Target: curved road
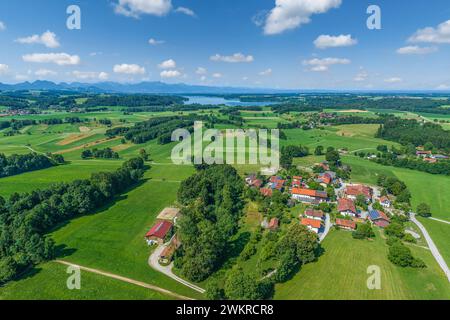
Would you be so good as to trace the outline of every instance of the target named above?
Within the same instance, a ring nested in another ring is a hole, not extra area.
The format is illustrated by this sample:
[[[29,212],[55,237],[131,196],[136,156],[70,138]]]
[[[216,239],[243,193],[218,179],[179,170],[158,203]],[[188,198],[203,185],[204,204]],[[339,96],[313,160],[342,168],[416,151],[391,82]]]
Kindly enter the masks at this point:
[[[205,293],[205,290],[181,278],[174,274],[172,270],[173,266],[173,263],[167,266],[163,266],[159,264],[159,257],[162,252],[166,247],[166,245],[159,245],[150,256],[148,262],[150,266],[151,267],[157,271],[161,272],[162,273],[180,283],[194,290],[203,294]]]
[[[332,224],[331,223],[331,219],[329,214],[326,214],[325,229],[323,233],[321,235],[319,239],[319,242],[322,242],[325,238],[329,232],[331,228]]]
[[[423,234],[431,251],[431,252],[441,268],[444,272],[447,277],[449,282],[450,282],[450,271],[445,261],[425,228],[415,217],[415,213],[411,213],[411,221],[416,224]]]
[[[177,299],[186,300],[195,300],[193,299],[162,288],[146,283],[107,272],[101,270],[85,267],[65,261],[61,260],[55,260],[55,262],[63,265],[77,267],[81,270],[93,273],[104,276],[131,284],[149,289],[171,296]]]

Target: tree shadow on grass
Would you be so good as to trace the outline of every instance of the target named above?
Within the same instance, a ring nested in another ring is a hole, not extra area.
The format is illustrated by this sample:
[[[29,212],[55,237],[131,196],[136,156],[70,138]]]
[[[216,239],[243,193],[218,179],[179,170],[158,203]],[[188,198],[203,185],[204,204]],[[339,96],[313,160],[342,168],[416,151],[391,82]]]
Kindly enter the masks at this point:
[[[63,244],[60,244],[55,246],[55,257],[59,259],[68,257],[74,254],[77,250],[78,249],[72,248],[68,248],[67,245]]]

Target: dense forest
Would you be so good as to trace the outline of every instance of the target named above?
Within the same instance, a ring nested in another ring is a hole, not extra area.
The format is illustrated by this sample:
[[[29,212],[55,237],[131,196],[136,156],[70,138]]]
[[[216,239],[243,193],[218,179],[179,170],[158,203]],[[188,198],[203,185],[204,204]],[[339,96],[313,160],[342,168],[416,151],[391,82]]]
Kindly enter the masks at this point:
[[[185,206],[179,225],[179,233],[182,245],[176,256],[175,264],[184,276],[193,281],[201,281],[205,279],[223,263],[222,259],[227,249],[230,239],[238,230],[238,221],[241,216],[244,203],[242,197],[244,183],[234,168],[228,165],[221,165],[202,168],[195,174],[183,182],[178,193],[178,201]]]
[[[54,241],[45,235],[50,229],[65,221],[80,215],[90,213],[103,206],[115,196],[122,193],[135,184],[142,178],[144,171],[144,162],[140,157],[125,162],[121,168],[114,172],[104,172],[95,174],[88,180],[80,180],[69,183],[63,183],[55,184],[45,190],[37,190],[30,193],[18,194],[13,194],[7,201],[0,196],[0,284],[7,282],[31,266],[53,258],[57,254]]]
[[[104,106],[121,106],[126,107],[165,106],[169,106],[177,104],[183,104],[186,98],[175,96],[151,95],[96,95],[87,99],[81,106],[89,108],[93,107]]]
[[[58,165],[60,163],[64,162],[64,159],[59,156],[57,160],[47,156],[34,153],[29,153],[31,154],[5,156],[4,154],[0,154],[0,178],[10,176],[16,175],[21,173],[44,169],[54,166]]]
[[[415,120],[411,120],[394,117],[387,117],[385,120],[383,125],[378,130],[376,137],[391,141],[397,142],[403,145],[413,144],[415,147],[419,146],[423,146],[427,144],[432,144],[435,148],[449,152],[450,152],[450,132],[443,129],[440,125],[432,123],[420,123]]]

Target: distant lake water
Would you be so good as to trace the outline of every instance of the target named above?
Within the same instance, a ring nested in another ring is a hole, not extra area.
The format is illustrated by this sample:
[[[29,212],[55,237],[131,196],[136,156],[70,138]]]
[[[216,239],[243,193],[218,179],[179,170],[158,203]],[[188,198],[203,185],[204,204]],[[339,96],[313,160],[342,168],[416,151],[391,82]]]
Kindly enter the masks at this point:
[[[238,100],[229,100],[222,98],[224,97],[201,96],[186,96],[189,100],[184,103],[186,104],[215,105],[238,106],[267,106],[272,105],[275,103],[273,102],[264,101],[258,102],[242,102]]]

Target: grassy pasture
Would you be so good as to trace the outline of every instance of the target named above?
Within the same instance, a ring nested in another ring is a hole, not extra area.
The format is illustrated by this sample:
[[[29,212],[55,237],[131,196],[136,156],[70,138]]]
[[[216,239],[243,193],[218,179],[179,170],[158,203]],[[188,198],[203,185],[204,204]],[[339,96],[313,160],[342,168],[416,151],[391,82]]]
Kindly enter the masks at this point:
[[[69,290],[65,284],[69,275],[66,272],[67,267],[53,262],[49,262],[38,266],[26,274],[24,279],[10,282],[5,286],[0,288],[0,300],[62,300],[96,300],[100,299],[105,300],[168,300],[173,298],[157,292],[113,279],[83,271],[81,271],[81,290]]]
[[[443,273],[439,268],[429,251],[421,248],[410,247],[414,254],[424,260],[428,267],[420,270],[409,268],[404,269],[391,264],[387,258],[388,248],[379,233],[374,241],[366,241],[354,240],[349,232],[341,231],[332,231],[323,243],[324,253],[317,262],[306,265],[290,280],[285,283],[276,286],[275,299],[303,300],[318,299],[347,300],[384,299],[388,300],[401,299],[448,299],[450,292],[450,287]],[[381,290],[369,290],[366,284],[368,277],[367,268],[373,265],[379,266],[381,270]]]

